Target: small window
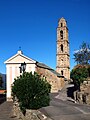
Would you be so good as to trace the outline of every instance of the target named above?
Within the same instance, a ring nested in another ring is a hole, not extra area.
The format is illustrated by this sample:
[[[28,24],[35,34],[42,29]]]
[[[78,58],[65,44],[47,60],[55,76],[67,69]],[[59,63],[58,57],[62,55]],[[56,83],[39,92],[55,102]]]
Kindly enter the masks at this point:
[[[61,27],[63,27],[63,23],[61,23]]]
[[[61,70],[61,75],[63,75],[63,70]]]
[[[63,31],[61,29],[60,34],[62,40],[63,38]]]
[[[61,52],[63,52],[63,45],[61,43]]]
[[[63,59],[61,59],[61,65],[63,65]]]

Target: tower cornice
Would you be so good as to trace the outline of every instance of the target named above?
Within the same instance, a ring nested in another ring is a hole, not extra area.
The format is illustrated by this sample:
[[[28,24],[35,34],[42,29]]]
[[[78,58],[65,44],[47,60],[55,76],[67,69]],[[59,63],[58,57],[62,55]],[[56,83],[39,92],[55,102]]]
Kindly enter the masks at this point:
[[[67,28],[65,29],[69,30],[67,26],[59,27],[58,25],[57,30],[59,29],[63,30],[61,29]]]
[[[70,54],[66,53],[57,53],[56,56],[59,55],[65,55],[70,56]]]
[[[67,40],[65,39],[61,40],[59,39],[55,41],[58,42],[66,42],[64,41],[68,42],[69,45],[69,43],[68,38]]]
[[[64,68],[62,69],[66,68],[69,68],[70,70],[70,66],[56,66],[56,68]]]

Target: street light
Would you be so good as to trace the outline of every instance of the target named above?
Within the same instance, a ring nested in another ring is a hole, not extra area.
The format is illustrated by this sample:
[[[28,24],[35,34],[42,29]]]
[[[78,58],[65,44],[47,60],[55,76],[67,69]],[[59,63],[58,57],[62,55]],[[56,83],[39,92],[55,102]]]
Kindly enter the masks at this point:
[[[20,73],[25,72],[26,68],[26,63],[25,62],[20,64],[22,65],[18,68],[20,68]]]

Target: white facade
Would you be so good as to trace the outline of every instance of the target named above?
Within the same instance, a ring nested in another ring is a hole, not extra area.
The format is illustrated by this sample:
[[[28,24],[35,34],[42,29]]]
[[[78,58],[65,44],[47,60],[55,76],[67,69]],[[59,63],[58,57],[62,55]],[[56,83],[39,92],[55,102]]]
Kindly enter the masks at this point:
[[[5,61],[6,67],[6,77],[7,91],[7,100],[10,100],[11,98],[11,89],[12,83],[13,83],[15,78],[18,76],[20,76],[21,72],[20,74],[20,68],[18,68],[22,65],[20,64],[25,62],[26,64],[26,70],[24,71],[28,72],[32,71],[33,73],[36,69],[36,61],[31,59],[32,58],[29,58],[23,55],[22,51],[18,51],[17,54],[16,54],[7,60]]]

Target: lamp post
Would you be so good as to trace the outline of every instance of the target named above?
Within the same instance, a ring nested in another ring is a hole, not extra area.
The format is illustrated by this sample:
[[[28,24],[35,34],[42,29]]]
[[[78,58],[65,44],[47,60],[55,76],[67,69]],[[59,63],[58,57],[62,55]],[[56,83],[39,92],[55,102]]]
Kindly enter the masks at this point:
[[[26,69],[26,63],[25,62],[20,64],[22,65],[18,68],[20,68],[20,73],[24,72],[22,73],[24,73]]]

